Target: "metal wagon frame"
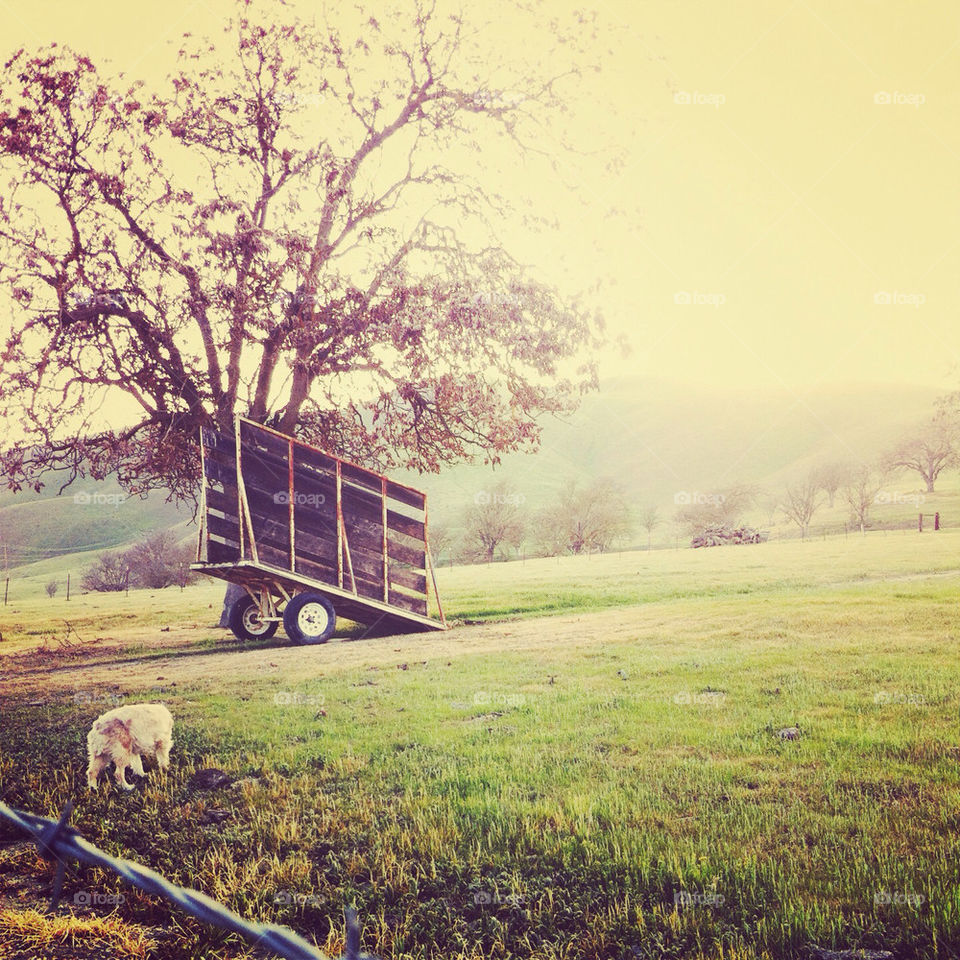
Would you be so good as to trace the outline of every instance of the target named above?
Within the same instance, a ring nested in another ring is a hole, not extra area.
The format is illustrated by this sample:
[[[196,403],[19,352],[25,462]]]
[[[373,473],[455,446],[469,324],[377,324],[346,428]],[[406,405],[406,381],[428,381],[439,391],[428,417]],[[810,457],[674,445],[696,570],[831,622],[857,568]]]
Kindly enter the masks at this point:
[[[323,643],[333,633],[337,615],[364,625],[371,631],[383,634],[446,629],[429,543],[426,493],[239,415],[235,417],[233,435],[202,428],[200,442],[203,481],[197,558],[190,568],[241,586],[247,591],[230,609],[230,626],[241,640],[272,636],[280,624],[294,643]],[[440,619],[429,616],[430,587]]]

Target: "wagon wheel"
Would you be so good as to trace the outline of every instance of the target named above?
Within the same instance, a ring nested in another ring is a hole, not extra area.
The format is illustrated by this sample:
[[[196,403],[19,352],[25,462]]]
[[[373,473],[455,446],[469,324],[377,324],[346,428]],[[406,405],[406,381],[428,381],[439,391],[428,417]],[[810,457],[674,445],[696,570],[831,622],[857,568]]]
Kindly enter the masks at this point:
[[[325,643],[333,633],[336,625],[336,615],[332,603],[320,593],[304,592],[296,596],[287,603],[283,612],[283,625],[289,639],[296,644],[316,644]]]
[[[261,619],[261,613],[260,606],[253,597],[246,595],[236,600],[231,606],[229,616],[229,627],[239,640],[268,639],[274,635],[278,627],[278,621],[268,621]]]

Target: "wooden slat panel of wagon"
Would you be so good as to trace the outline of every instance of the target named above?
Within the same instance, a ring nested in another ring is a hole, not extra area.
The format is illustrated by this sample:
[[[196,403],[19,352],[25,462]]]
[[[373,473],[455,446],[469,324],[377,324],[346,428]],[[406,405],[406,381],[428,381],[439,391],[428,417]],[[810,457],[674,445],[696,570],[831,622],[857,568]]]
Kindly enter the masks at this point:
[[[390,563],[389,570],[389,576],[391,588],[396,584],[404,587],[412,592],[426,596],[427,586],[426,573],[418,573],[411,569],[398,566]]]
[[[235,462],[222,462],[215,458],[205,454],[205,474],[209,483],[217,484],[223,487],[229,487],[236,488],[236,475]]]
[[[426,597],[417,597],[409,595],[399,590],[391,589],[389,596],[389,602],[391,605],[401,607],[423,616],[427,616],[427,604]]]
[[[220,542],[216,540],[210,539],[206,545],[207,556],[210,563],[228,563],[232,565],[239,559],[239,546]],[[193,568],[197,568],[201,565],[197,565]]]
[[[415,569],[425,569],[425,551],[422,547],[418,549],[409,547],[398,542],[388,540],[388,554],[390,559],[399,561]]]
[[[239,548],[239,525],[234,518],[223,518],[219,517],[215,514],[208,513],[206,520],[208,532],[221,540],[225,540],[234,544]]]
[[[383,566],[382,557],[374,555],[367,551],[353,550],[351,554],[353,567],[355,576],[367,578],[371,582],[376,583],[380,591],[378,596],[382,598],[382,582]],[[406,589],[426,595],[426,576],[424,571],[417,572],[412,569],[392,564],[388,567],[390,584],[402,585]],[[345,585],[349,585],[349,577],[345,577]]]
[[[388,498],[397,500],[403,503],[416,508],[421,512],[425,510],[426,499],[426,495],[422,492],[387,479],[387,492]]]
[[[238,495],[235,487],[219,490],[208,486],[205,493],[207,508],[218,512],[238,524]]]
[[[444,624],[410,610],[400,609],[373,599],[357,599],[349,591],[318,582],[312,578],[267,564],[245,560],[235,563],[196,563],[191,567],[209,575],[254,586],[269,581],[279,582],[290,591],[307,589],[324,594],[333,602],[339,615],[364,625],[371,626],[378,625],[387,629],[397,628],[413,632],[428,630],[445,630]]]

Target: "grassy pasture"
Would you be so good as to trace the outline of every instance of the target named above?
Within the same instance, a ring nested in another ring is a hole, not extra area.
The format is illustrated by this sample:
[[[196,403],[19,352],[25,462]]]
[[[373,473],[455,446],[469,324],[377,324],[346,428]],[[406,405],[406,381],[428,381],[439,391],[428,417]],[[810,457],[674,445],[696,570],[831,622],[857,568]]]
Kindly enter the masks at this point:
[[[245,915],[287,923],[334,954],[342,949],[342,906],[355,903],[364,922],[364,947],[385,957],[746,958],[805,956],[805,944],[888,947],[904,957],[952,957],[960,953],[960,821],[958,531],[675,551],[441,570],[441,589],[449,617],[476,622],[444,634],[295,648],[277,644],[232,652],[208,625],[220,590],[215,584],[136,596],[27,599],[0,615],[1,654],[29,651],[67,606],[79,637],[109,635],[113,643],[90,644],[81,662],[0,660],[0,795],[9,803],[49,814],[74,798],[76,825],[95,843],[205,891]],[[172,770],[165,779],[154,773],[131,795],[83,790],[84,737],[92,716],[119,699],[164,699],[178,718]],[[81,922],[105,918],[123,925],[130,956],[226,958],[246,956],[239,942],[184,919],[161,903],[127,892],[122,907],[75,908]],[[0,847],[0,948],[28,950],[41,935],[5,876],[45,881],[46,871],[29,851]],[[206,794],[189,789],[189,776],[204,765],[228,770],[238,785]],[[68,879],[67,895],[125,891],[117,880],[93,873]],[[776,731],[799,726],[800,738],[784,741]]]

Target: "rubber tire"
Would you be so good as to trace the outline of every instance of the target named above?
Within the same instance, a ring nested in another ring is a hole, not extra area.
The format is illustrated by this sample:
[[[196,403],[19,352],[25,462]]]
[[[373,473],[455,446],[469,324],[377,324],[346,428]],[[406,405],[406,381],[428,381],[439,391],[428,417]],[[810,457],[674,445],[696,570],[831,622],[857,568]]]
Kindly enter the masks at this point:
[[[229,621],[229,628],[240,641],[270,639],[276,632],[279,625],[276,621],[267,622],[264,629],[260,632],[254,632],[247,627],[245,619],[248,610],[257,606],[253,598],[248,595],[244,595],[235,601],[230,608]]]
[[[336,625],[336,614],[332,603],[324,596],[318,593],[305,592],[297,595],[286,604],[283,613],[283,621],[284,629],[289,639],[296,644],[324,644],[334,632]],[[304,608],[312,604],[317,604],[325,609],[327,616],[327,621],[320,633],[308,634],[302,628],[300,622],[300,615]]]

